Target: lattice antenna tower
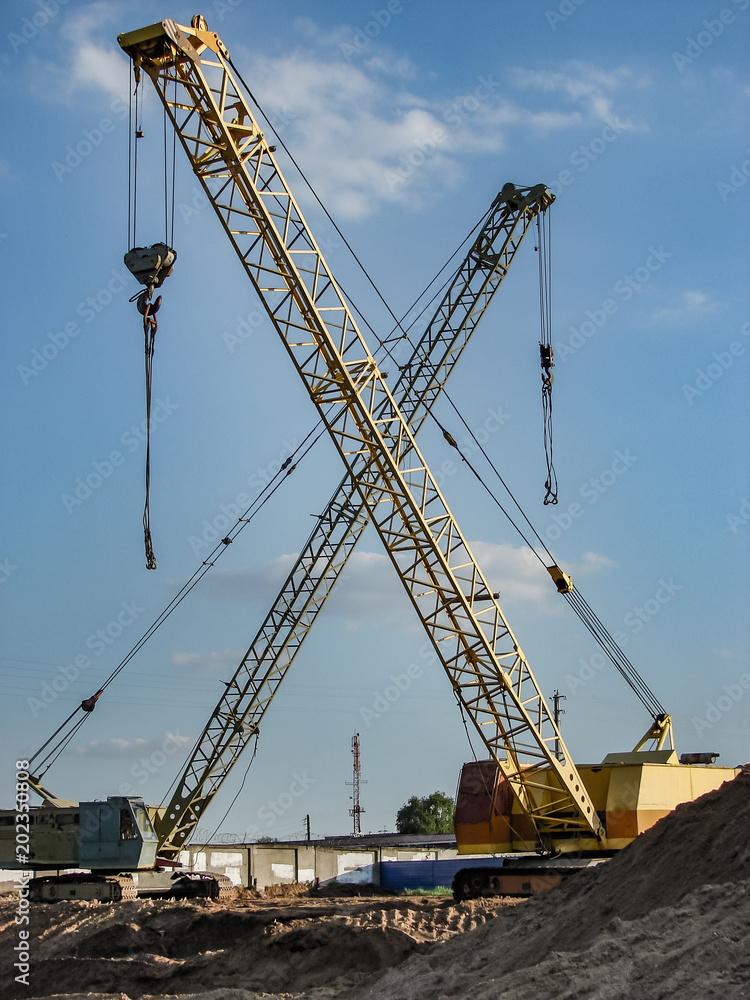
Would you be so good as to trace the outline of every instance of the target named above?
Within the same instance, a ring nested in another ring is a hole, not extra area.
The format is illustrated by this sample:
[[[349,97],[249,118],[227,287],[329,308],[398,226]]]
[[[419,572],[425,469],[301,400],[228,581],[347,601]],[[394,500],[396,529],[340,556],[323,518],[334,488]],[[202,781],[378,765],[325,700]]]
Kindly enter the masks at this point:
[[[351,750],[353,757],[353,781],[346,784],[351,785],[353,789],[352,796],[352,807],[349,811],[350,816],[353,817],[353,836],[361,836],[361,814],[366,811],[360,804],[360,785],[368,783],[361,780],[360,752],[360,737],[358,732],[352,738]]]

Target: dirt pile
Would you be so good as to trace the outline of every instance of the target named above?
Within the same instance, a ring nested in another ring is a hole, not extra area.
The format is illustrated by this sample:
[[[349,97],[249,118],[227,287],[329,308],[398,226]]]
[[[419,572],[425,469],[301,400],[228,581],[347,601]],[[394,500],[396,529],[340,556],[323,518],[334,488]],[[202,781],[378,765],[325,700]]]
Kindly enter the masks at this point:
[[[371,989],[351,993],[352,1000],[434,1000],[443,996],[523,1000],[595,997],[599,1000],[669,997],[700,1000],[715,995],[723,998],[750,997],[750,776],[743,773],[717,791],[679,807],[610,862],[572,878],[559,889],[500,915],[493,923],[427,954],[413,958],[385,975]]]

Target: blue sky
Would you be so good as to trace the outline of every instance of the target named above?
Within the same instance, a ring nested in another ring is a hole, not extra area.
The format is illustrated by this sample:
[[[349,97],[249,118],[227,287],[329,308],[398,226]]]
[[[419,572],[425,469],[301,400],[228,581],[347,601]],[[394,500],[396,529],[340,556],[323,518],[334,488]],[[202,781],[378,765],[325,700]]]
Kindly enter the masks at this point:
[[[750,487],[746,462],[750,349],[746,237],[750,173],[746,69],[750,0],[616,4],[613,0],[537,2],[216,3],[202,10],[394,312],[402,313],[474,226],[504,183],[547,183],[557,196],[552,215],[555,448],[561,503],[544,508],[537,261],[531,234],[451,380],[452,397],[556,555],[675,719],[678,750],[714,749],[728,766],[747,760],[750,699],[746,614]],[[158,571],[145,571],[141,524],[144,482],[142,334],[126,272],[128,66],[115,37],[164,15],[189,25],[192,6],[50,0],[7,3],[0,53],[5,119],[0,164],[0,253],[6,281],[2,376],[5,405],[3,527],[0,561],[3,793],[9,799],[15,760],[38,748],[81,699],[91,695],[210,551],[204,543],[244,494],[252,500],[316,422],[312,406],[269,323],[254,324],[258,303],[178,150],[175,239],[178,262],[165,288],[155,355],[151,521]],[[424,639],[375,535],[368,533],[268,713],[254,762],[222,833],[300,834],[307,813],[315,834],[347,832],[352,734],[362,733],[364,830],[392,829],[396,810],[411,795],[454,790],[460,764],[473,756],[445,676],[424,654]],[[330,443],[321,441],[210,573],[113,684],[45,783],[64,798],[102,798],[123,786],[158,803],[248,644],[342,470]],[[586,763],[634,745],[650,719],[598,651],[493,502],[460,470],[445,477],[444,490],[544,689],[566,694],[563,730],[575,759]],[[391,329],[390,318],[281,151],[280,162],[335,273],[380,337]],[[139,244],[163,239],[162,123],[155,96],[147,91],[139,180]],[[211,833],[238,790],[245,766],[240,763],[205,818]],[[426,426],[422,444],[433,469],[454,457],[438,433]],[[455,416],[442,402],[439,417],[460,438]]]

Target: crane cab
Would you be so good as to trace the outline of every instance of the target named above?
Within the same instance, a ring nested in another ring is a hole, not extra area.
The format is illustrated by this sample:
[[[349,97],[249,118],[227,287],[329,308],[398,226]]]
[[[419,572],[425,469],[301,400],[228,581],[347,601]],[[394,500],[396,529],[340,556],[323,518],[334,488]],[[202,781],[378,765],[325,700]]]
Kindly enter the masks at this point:
[[[96,872],[120,872],[154,867],[158,845],[158,839],[143,801],[140,797],[113,796],[104,801],[82,802],[58,806],[47,804],[28,810],[28,825],[19,823],[20,816],[13,810],[0,810],[0,868],[15,870],[59,870],[69,868],[84,868]]]

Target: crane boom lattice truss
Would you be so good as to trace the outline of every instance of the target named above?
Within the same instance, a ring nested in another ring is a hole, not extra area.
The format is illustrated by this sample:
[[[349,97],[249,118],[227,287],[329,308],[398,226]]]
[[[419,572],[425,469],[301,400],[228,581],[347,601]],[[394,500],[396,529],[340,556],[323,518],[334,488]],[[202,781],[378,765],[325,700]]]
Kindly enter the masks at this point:
[[[120,38],[121,45],[151,78],[190,161],[348,469],[357,492],[379,534],[460,701],[484,743],[533,822],[542,847],[553,837],[602,835],[598,817],[562,741],[540,689],[497,602],[487,600],[490,590],[417,447],[414,435],[373,359],[230,69],[228,53],[216,35],[198,27],[189,29],[167,21]],[[559,789],[535,779],[539,768],[554,772]],[[553,752],[556,740],[560,747],[560,761]]]

